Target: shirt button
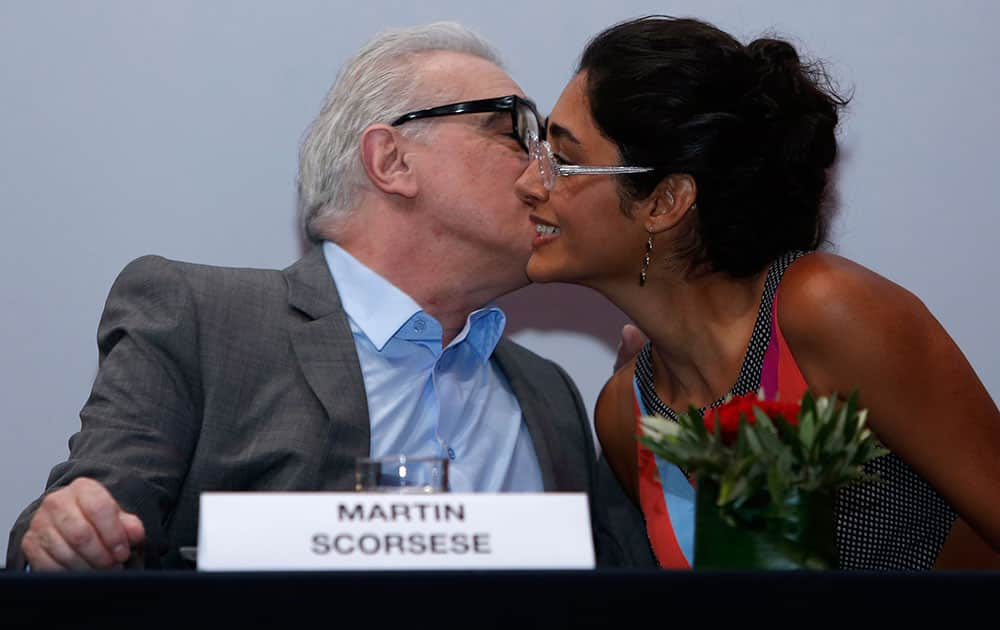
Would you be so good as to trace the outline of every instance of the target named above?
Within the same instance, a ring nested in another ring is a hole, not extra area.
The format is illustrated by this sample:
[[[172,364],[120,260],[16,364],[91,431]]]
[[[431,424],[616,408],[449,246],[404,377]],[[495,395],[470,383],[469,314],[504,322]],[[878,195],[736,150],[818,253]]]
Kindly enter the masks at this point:
[[[420,333],[424,331],[426,327],[426,322],[422,319],[417,319],[414,323],[413,327],[416,332]]]
[[[456,454],[453,448],[449,447],[447,451],[448,455],[451,460],[453,460],[456,458]]]

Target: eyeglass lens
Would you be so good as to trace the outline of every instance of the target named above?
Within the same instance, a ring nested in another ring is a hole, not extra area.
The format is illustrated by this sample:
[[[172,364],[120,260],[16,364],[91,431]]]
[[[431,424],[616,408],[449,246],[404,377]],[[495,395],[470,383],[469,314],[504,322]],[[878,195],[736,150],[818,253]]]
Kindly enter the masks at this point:
[[[525,103],[518,100],[514,109],[515,118],[517,132],[522,144],[529,152],[532,145],[533,138],[540,138],[540,128],[538,119],[534,111]]]
[[[541,176],[542,182],[546,189],[553,190],[555,175],[552,154],[547,142],[538,139],[537,135],[532,137],[529,144],[530,148],[529,154],[531,159],[537,161]]]

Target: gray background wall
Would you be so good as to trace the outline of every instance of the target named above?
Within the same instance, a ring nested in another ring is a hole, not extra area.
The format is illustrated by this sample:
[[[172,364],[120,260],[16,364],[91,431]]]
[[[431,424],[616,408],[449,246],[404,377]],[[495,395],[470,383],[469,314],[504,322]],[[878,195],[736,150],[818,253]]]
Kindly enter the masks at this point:
[[[656,12],[704,17],[745,40],[770,30],[793,38],[810,54],[824,58],[842,85],[856,91],[843,131],[843,156],[837,182],[841,208],[834,235],[837,250],[916,292],[962,347],[995,399],[1000,391],[1000,367],[997,363],[998,277],[996,178],[1000,128],[996,118],[1000,54],[994,40],[1000,5],[991,1],[911,2],[693,1],[451,1],[402,2],[125,0],[61,1],[0,0],[0,383],[0,524],[5,530],[25,504],[41,492],[50,466],[63,458],[96,369],[95,328],[112,279],[129,260],[146,253],[214,264],[284,268],[300,254],[294,215],[294,183],[297,143],[343,60],[375,32],[388,26],[455,18],[487,36],[502,50],[513,75],[546,111],[553,105],[586,39],[620,19]],[[529,288],[505,299],[514,337],[566,366],[591,405],[610,370],[621,314],[584,289],[553,285]]]

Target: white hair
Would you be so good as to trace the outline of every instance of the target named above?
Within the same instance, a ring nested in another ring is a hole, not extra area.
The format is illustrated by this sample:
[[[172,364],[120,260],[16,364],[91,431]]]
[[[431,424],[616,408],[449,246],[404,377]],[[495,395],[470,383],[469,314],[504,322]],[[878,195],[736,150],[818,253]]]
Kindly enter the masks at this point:
[[[458,52],[482,58],[502,67],[499,55],[488,41],[455,22],[437,22],[431,24],[382,31],[369,41],[342,69],[325,99],[320,112],[307,130],[299,152],[298,209],[305,234],[313,241],[320,241],[319,223],[344,217],[356,209],[358,192],[368,184],[360,158],[360,141],[363,131],[372,124],[389,124],[407,112],[439,104],[428,100],[440,94],[443,86],[422,85],[415,61],[422,52],[445,51]],[[423,125],[407,124],[399,129],[410,135],[418,133]]]

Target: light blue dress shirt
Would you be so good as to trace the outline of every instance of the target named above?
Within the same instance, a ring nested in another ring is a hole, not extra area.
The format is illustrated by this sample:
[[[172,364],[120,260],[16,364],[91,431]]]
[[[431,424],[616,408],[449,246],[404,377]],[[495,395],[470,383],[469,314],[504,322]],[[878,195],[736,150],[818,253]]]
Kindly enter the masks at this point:
[[[542,477],[533,445],[518,403],[504,375],[490,357],[503,332],[507,317],[493,304],[470,314],[461,332],[443,349],[441,325],[409,296],[335,244],[328,241],[323,244],[324,254],[350,323],[361,366],[370,415],[372,457],[397,454],[450,457],[449,479],[452,492],[543,491]]]

